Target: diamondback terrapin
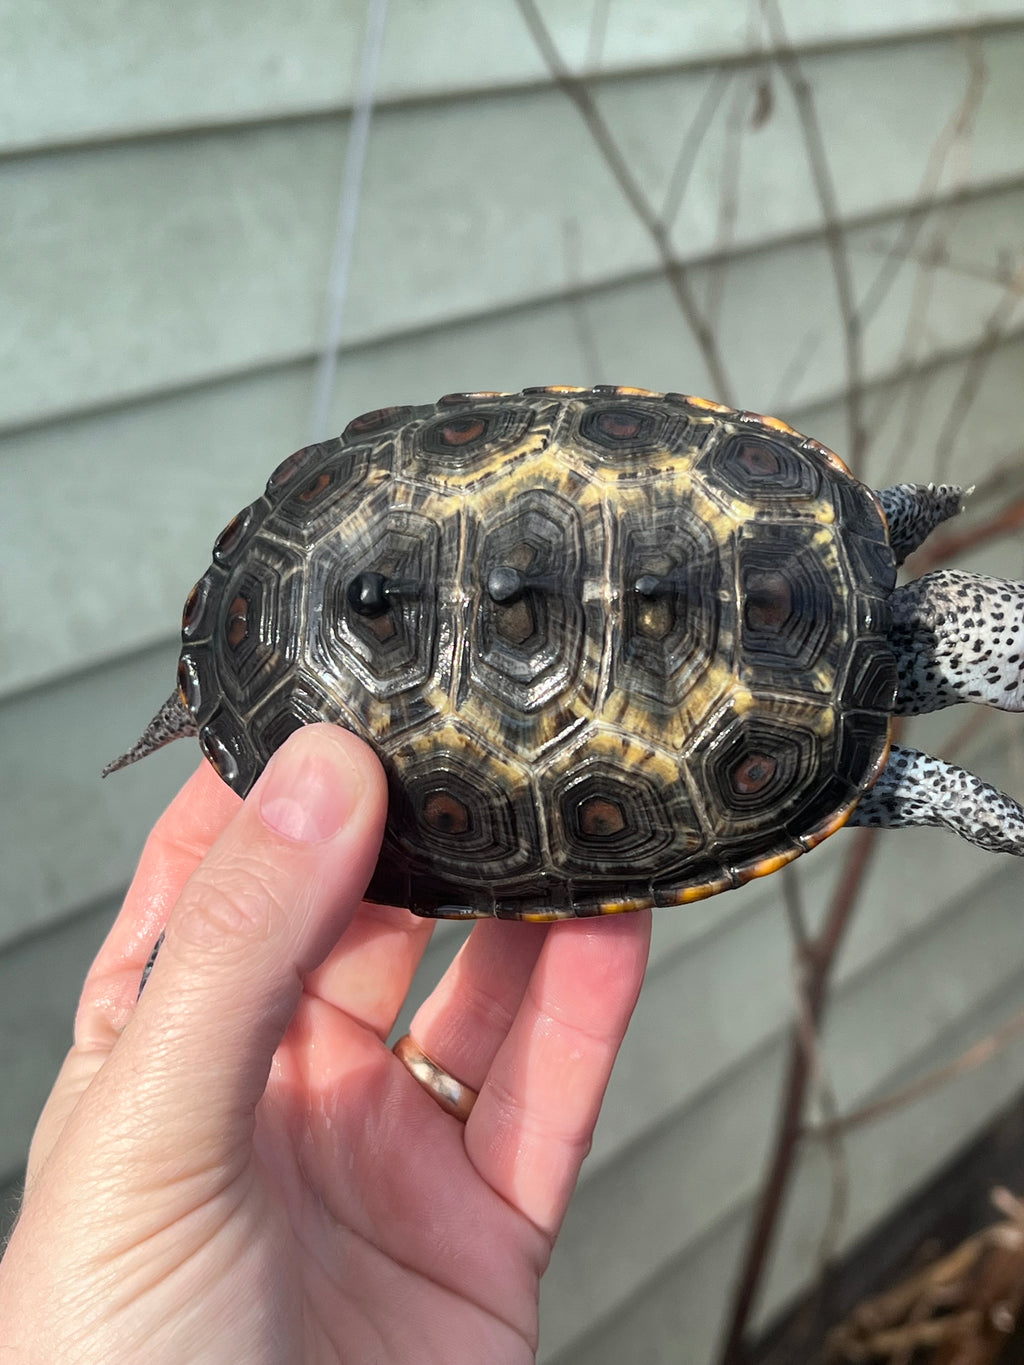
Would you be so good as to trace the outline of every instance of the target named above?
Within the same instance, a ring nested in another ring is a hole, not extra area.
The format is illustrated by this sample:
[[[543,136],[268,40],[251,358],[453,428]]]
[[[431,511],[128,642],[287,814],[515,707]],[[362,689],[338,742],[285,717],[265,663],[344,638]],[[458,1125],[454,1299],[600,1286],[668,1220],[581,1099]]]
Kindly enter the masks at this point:
[[[959,487],[898,485],[877,495],[853,478],[836,454],[780,422],[687,396],[617,386],[451,394],[434,406],[385,408],[354,419],[340,438],[303,448],[275,469],[262,495],[227,525],[184,608],[178,688],[131,751],[107,771],[190,733],[231,788],[247,794],[273,752],[297,726],[324,719],[347,727],[374,745],[389,775],[390,805],[385,847],[368,895],[430,916],[553,919],[688,903],[775,870],[846,824],[943,824],[980,846],[1024,855],[1024,814],[1018,804],[955,766],[889,743],[891,717],[974,700],[1013,710],[1024,709],[1024,594],[1019,586],[959,572],[936,572],[896,589],[896,566],[962,503]]]

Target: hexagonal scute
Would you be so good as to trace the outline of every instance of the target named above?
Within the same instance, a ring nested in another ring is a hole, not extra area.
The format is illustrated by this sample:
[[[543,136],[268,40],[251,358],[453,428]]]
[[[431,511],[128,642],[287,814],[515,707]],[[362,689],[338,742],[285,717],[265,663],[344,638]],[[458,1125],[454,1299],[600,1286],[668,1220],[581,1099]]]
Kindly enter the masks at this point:
[[[310,665],[328,679],[344,700],[346,690],[360,684],[373,698],[384,699],[425,686],[435,669],[439,635],[450,633],[450,623],[443,628],[438,618],[439,576],[445,566],[449,583],[457,562],[458,518],[453,516],[440,526],[435,516],[393,504],[397,488],[389,482],[370,498],[361,508],[312,551],[309,563]],[[359,595],[367,586],[380,597],[375,603]],[[352,710],[360,711],[363,705],[352,702]]]
[[[829,694],[833,691],[841,647],[848,633],[848,611],[835,568],[835,545],[818,543],[828,533],[807,525],[749,523],[738,542],[740,605],[740,676],[754,686],[777,685],[781,690]]]
[[[257,538],[219,591],[215,640],[220,688],[243,714],[249,710],[256,695],[272,690],[290,671],[301,652],[304,623],[303,604],[303,562],[298,554],[273,542]]]
[[[390,794],[388,830],[390,843],[401,852],[415,878],[420,873],[472,888],[499,885],[536,868],[540,840],[529,775],[525,767],[499,754],[464,723],[449,720],[384,756]]]
[[[629,880],[650,879],[700,846],[702,839],[683,781],[677,772],[672,784],[659,783],[655,776],[616,763],[603,753],[589,753],[582,747],[574,752],[571,767],[545,777],[544,807],[551,825],[550,838],[555,868],[569,876],[590,878],[596,875],[620,876]]]
[[[820,497],[821,477],[813,456],[799,450],[789,441],[752,428],[729,431],[727,424],[723,438],[701,458],[699,468],[710,482],[747,502],[769,504],[774,514],[784,504],[798,504]]]
[[[707,426],[692,423],[684,409],[671,409],[662,401],[651,401],[638,397],[582,399],[569,405],[566,411],[565,427],[559,431],[559,441],[562,447],[578,443],[597,463],[631,471],[658,460],[696,449],[709,433]]]
[[[470,636],[469,667],[475,683],[495,706],[523,712],[533,711],[576,687],[586,660],[586,623],[583,602],[583,538],[579,512],[570,502],[551,491],[533,488],[513,500],[502,514],[484,526],[473,522],[468,536],[466,593],[477,602]]]
[[[465,486],[499,471],[505,462],[521,454],[542,450],[548,441],[557,406],[551,403],[506,402],[497,399],[470,402],[463,408],[453,407],[418,425],[409,425],[399,435],[398,463],[403,474],[447,486]]]
[[[273,505],[263,528],[284,539],[308,546],[325,536],[365,498],[372,483],[386,477],[390,471],[390,446],[374,451],[369,447],[350,447],[337,439],[297,452],[280,466],[270,480],[279,479],[272,489],[268,483]]]
[[[720,840],[742,847],[746,839],[767,837],[770,845],[776,841],[778,830],[804,807],[831,774],[835,749],[834,720],[832,710],[768,695],[738,704],[734,700],[721,710],[701,737],[692,759],[711,825]]]
[[[265,488],[266,495],[274,501],[285,495],[280,491],[288,484],[295,482],[303,472],[311,472],[337,452],[338,441],[325,443],[313,443],[297,450],[280,462],[269,476]]]
[[[723,642],[728,653],[735,628],[735,610],[731,597],[720,596],[721,585],[732,581],[731,550],[730,538],[720,545],[703,517],[670,489],[654,494],[642,518],[628,518],[620,553],[622,629],[612,667],[612,682],[627,698],[642,697],[664,708],[677,708],[704,679]]]

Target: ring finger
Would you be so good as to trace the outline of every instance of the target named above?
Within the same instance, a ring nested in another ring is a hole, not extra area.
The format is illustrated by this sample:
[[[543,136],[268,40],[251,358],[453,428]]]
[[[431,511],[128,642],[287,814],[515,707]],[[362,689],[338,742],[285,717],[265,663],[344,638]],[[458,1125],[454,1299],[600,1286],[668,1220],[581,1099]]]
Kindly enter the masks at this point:
[[[464,1085],[479,1090],[518,1010],[550,926],[483,919],[478,922],[433,992],[418,1010],[410,1026],[409,1034],[430,1059]]]

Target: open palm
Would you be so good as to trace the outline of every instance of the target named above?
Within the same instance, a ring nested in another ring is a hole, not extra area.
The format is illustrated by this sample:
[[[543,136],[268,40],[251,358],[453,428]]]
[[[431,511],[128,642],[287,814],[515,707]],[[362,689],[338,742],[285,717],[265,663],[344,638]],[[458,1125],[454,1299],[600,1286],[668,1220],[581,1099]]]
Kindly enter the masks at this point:
[[[206,766],[195,774],[153,831],[124,908],[86,981],[71,1052],[38,1127],[31,1156],[24,1212],[0,1271],[0,1313],[19,1364],[54,1359],[243,1362],[521,1362],[535,1358],[539,1283],[589,1143],[607,1078],[639,989],[647,950],[646,915],[550,927],[481,922],[410,1027],[417,1043],[445,1069],[481,1093],[465,1125],[444,1112],[385,1045],[433,927],[402,910],[358,902],[377,855],[386,795],[370,752],[339,730],[313,726],[288,742],[243,807]],[[302,790],[338,817],[310,830],[288,802]],[[167,940],[136,1009],[137,984],[149,945],[166,922]]]

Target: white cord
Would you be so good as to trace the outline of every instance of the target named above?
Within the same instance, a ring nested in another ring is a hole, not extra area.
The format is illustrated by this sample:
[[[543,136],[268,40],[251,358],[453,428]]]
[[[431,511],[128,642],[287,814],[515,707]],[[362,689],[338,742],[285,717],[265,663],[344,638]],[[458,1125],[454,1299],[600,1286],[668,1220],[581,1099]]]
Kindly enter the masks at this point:
[[[326,318],[323,344],[318,358],[308,426],[308,441],[313,442],[325,436],[335,389],[338,358],[358,217],[358,212],[388,6],[388,0],[368,0],[367,15],[356,90],[352,108],[346,157],[339,197],[336,225],[326,296]]]

